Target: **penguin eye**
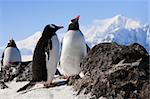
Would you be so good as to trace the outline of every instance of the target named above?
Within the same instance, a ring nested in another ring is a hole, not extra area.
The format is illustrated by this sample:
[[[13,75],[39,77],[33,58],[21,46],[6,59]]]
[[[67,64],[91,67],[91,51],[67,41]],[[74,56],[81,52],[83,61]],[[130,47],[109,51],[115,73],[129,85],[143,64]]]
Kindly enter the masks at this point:
[[[73,22],[77,19],[72,19],[71,22]]]
[[[69,24],[72,24],[72,21],[70,21]]]

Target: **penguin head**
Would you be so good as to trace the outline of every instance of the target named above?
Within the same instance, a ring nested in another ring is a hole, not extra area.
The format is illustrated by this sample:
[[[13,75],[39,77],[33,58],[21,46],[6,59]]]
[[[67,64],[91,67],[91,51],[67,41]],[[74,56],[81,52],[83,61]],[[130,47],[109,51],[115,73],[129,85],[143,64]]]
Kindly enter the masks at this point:
[[[58,26],[54,24],[51,24],[49,25],[51,29],[52,28],[55,32],[60,29],[64,27],[62,26]]]
[[[43,32],[42,35],[43,36],[49,37],[55,35],[55,32],[60,29],[64,27],[62,26],[58,26],[54,24],[48,24],[50,25],[46,25],[46,27],[45,27]]]
[[[12,39],[10,39],[7,45],[7,47],[17,47],[15,41]]]
[[[77,17],[71,20],[69,25],[68,30],[79,30],[79,21],[78,23],[80,16],[77,16]]]

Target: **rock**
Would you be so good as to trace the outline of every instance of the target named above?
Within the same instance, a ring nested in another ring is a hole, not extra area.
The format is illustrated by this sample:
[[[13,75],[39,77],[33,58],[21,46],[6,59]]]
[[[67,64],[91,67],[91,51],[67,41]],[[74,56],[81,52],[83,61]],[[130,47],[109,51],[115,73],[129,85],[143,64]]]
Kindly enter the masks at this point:
[[[19,81],[31,81],[32,79],[32,62],[31,62],[26,65],[24,67],[21,73],[16,77],[16,81],[18,82]]]
[[[0,81],[0,89],[4,89],[9,87],[2,81]]]
[[[0,71],[0,81],[2,78],[2,71]]]
[[[6,82],[14,80],[17,82],[24,81],[31,81],[32,79],[32,62],[30,61],[26,61],[28,62],[21,62],[20,64],[16,65],[12,65],[2,66],[2,71],[0,71],[0,80],[4,81],[5,82]],[[57,68],[55,75],[57,75],[62,76],[58,69]]]
[[[18,69],[19,66],[13,65],[5,65],[7,66],[3,66],[2,69],[2,80],[5,82],[12,81],[18,73],[19,72]]]
[[[116,43],[102,43],[93,47],[92,50],[88,53],[87,57],[83,58],[80,65],[85,76],[83,79],[77,79],[74,81],[68,81],[73,85],[74,85],[75,90],[79,93],[76,94],[91,94],[92,99],[97,99],[101,97],[105,97],[111,99],[118,99],[122,98],[127,99],[131,98],[142,99],[148,99],[149,94],[150,94],[148,90],[149,88],[148,83],[149,85],[149,57],[147,51],[140,45],[136,43],[133,44],[128,46],[119,45]]]
[[[27,65],[31,62],[22,62],[21,64],[15,65],[10,65],[2,66],[1,77],[0,77],[2,81],[6,82],[11,81],[15,79],[17,80],[15,81],[30,81],[28,80],[32,77],[29,77],[30,75],[31,70],[30,65]]]
[[[76,75],[69,77],[68,81],[68,85],[71,85],[75,83],[77,81],[75,80],[81,79],[79,75]]]

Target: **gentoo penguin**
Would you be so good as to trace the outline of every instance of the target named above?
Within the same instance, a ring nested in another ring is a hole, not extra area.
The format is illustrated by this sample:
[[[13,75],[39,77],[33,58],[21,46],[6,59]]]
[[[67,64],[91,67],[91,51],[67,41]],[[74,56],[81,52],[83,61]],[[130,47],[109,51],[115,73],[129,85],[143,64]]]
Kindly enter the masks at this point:
[[[50,86],[51,83],[55,73],[56,72],[57,64],[59,60],[59,42],[58,38],[56,34],[56,31],[61,28],[64,28],[61,26],[57,26],[53,24],[50,24],[45,27],[41,37],[37,43],[36,47],[35,48],[33,56],[32,69],[32,81],[28,84],[22,88],[17,91],[18,92],[26,89],[27,87],[30,88],[38,82],[44,82],[42,83],[43,87],[47,87]]]
[[[87,47],[85,42],[84,35],[82,33],[79,28],[79,22],[78,24],[79,18],[79,16],[75,17],[77,18],[72,19],[69,25],[68,30],[65,34],[62,42],[62,47],[60,59],[60,65],[62,68],[65,74],[65,77],[68,78],[70,76],[78,75],[81,71],[80,64],[81,59],[85,56],[87,55]]]
[[[12,39],[10,40],[9,41],[2,55],[2,59],[1,62],[2,66],[13,64],[15,64],[21,62],[21,55],[19,50],[16,45],[15,41]]]
[[[32,80],[35,81],[47,81],[51,82],[53,78],[56,71],[57,64],[59,60],[59,41],[57,36],[55,32],[59,29],[64,27],[60,26],[57,26],[53,24],[49,25],[47,25],[44,30],[42,34],[42,36],[39,40],[35,48],[35,49],[33,57],[32,69],[33,75]]]

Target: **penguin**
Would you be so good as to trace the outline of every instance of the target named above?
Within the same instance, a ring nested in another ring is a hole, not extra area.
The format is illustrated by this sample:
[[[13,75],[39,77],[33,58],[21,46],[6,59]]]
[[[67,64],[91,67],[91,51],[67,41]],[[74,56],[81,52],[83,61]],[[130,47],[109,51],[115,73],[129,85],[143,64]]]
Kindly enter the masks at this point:
[[[65,34],[62,42],[62,47],[60,59],[60,63],[59,63],[62,68],[63,69],[65,78],[69,78],[70,76],[79,75],[81,71],[80,64],[81,59],[87,55],[87,46],[85,42],[84,36],[80,29],[79,28],[79,20],[80,16],[77,16],[77,17],[71,20],[69,26],[68,25],[68,30]]]
[[[1,65],[4,66],[12,64],[17,64],[21,62],[21,54],[18,48],[17,47],[17,46],[14,40],[13,39],[9,40],[9,41],[5,49],[4,50],[3,54],[2,55]]]
[[[59,42],[58,38],[56,34],[56,31],[61,28],[63,28],[63,26],[57,26],[53,24],[49,24],[51,25],[47,25],[44,29],[43,34],[42,32],[42,36],[39,40],[35,48],[34,54],[33,57],[32,70],[33,74],[32,79],[34,81],[49,81],[48,83],[50,84],[53,78],[56,71],[58,60],[59,62]]]
[[[44,29],[41,37],[37,43],[34,51],[32,65],[32,81],[30,81],[30,83],[19,89],[17,92],[28,89],[34,86],[37,82],[41,83],[43,87],[49,87],[52,82],[54,76],[56,71],[58,60],[59,62],[59,41],[57,36],[56,33],[57,30],[63,28],[63,26],[57,26],[54,24],[49,24],[51,25],[46,25],[46,27]]]

